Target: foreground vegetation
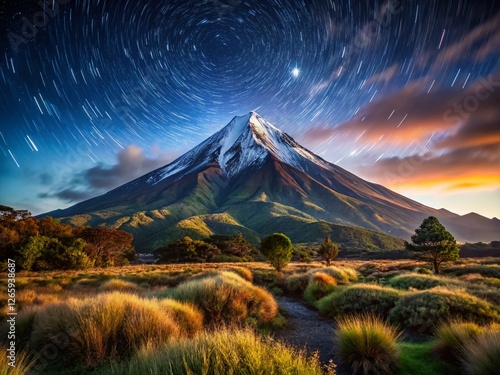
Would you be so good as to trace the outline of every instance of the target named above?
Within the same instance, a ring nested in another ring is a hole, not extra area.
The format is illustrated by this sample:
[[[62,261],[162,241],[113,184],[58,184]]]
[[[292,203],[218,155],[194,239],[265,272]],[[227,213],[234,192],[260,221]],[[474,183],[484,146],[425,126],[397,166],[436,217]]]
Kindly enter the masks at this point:
[[[216,374],[227,368],[243,368],[242,373],[307,374],[334,373],[334,366],[324,367],[316,356],[272,339],[273,332],[278,329],[290,330],[279,311],[276,296],[284,294],[302,300],[330,320],[334,329],[327,344],[335,346],[337,354],[332,359],[341,373],[367,373],[364,368],[379,368],[379,373],[402,374],[447,374],[451,373],[490,374],[499,352],[500,302],[498,298],[500,286],[500,259],[464,259],[442,267],[442,275],[431,275],[427,263],[418,261],[386,261],[336,260],[331,267],[316,263],[291,263],[280,275],[266,263],[200,264],[142,265],[99,269],[35,272],[22,271],[17,274],[17,306],[20,312],[17,318],[17,372],[5,372],[6,362],[0,363],[6,374],[102,374],[185,373]],[[6,301],[2,301],[2,311],[6,313]],[[4,325],[0,337],[6,338]]]

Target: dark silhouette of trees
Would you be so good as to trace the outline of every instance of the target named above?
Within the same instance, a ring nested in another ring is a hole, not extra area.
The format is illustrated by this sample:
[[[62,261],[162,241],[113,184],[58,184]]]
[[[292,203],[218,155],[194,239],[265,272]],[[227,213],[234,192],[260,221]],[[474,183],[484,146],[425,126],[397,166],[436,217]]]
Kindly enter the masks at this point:
[[[155,250],[155,254],[158,258],[158,263],[179,263],[202,262],[209,262],[215,259],[216,256],[220,254],[220,250],[214,245],[210,243],[198,240],[194,240],[187,236],[173,243]]]

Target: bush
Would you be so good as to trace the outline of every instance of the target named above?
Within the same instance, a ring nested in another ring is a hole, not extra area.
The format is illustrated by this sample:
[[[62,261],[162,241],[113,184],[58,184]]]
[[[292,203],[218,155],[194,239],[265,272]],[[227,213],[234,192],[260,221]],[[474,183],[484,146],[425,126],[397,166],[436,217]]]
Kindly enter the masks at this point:
[[[110,294],[102,294],[96,297],[79,300],[71,299],[63,303],[48,305],[38,311],[35,316],[30,343],[34,349],[38,350],[44,347],[47,342],[66,342],[64,346],[70,359],[75,360],[88,368],[95,367],[110,359],[123,358],[135,352],[145,345],[160,345],[170,339],[182,336],[183,330],[180,328],[196,314],[189,305],[182,310],[176,306],[169,305],[163,301],[142,299],[134,295],[114,292]]]
[[[188,280],[177,287],[168,291],[162,295],[181,301],[191,302],[196,306],[200,308],[204,315],[206,323],[213,324],[221,323],[236,324],[241,324],[248,318],[254,318],[260,323],[268,322],[276,316],[278,311],[278,306],[272,295],[265,290],[250,283],[239,276],[231,272],[221,272],[217,273],[212,273],[207,276],[192,280]]]
[[[395,328],[375,317],[366,315],[358,317],[347,317],[339,319],[335,339],[338,357],[351,374],[393,374],[398,366],[398,359],[399,355],[398,342],[400,335]]]
[[[429,290],[408,293],[399,300],[394,308],[390,313],[391,321],[412,329],[416,329],[422,332],[429,331],[434,323],[438,321],[447,321],[453,319],[458,319],[480,323],[488,323],[498,321],[500,317],[497,310],[492,304],[466,293],[462,291],[453,291],[441,287],[437,287]]]
[[[143,350],[127,362],[114,364],[103,370],[102,375],[116,375],[159,374],[171,375],[196,374],[212,375],[221,374],[232,374],[319,375],[323,373],[317,356],[307,357],[305,353],[292,348],[268,338],[263,338],[249,330],[238,331],[222,330],[214,333],[205,333],[190,340],[182,340],[170,343],[158,351]]]
[[[435,340],[433,344],[433,351],[446,360],[456,363],[461,358],[464,347],[467,342],[476,338],[483,330],[480,326],[472,322],[465,322],[457,320],[448,323],[446,322],[441,324],[436,330],[434,334]]]
[[[336,287],[337,284],[335,279],[329,275],[321,272],[318,272],[312,275],[311,275],[309,283],[307,287],[304,292],[304,299],[311,304],[315,304],[316,301],[333,291]]]
[[[393,287],[401,289],[407,290],[411,288],[422,290],[429,289],[433,288],[437,286],[456,285],[462,284],[459,281],[451,279],[438,276],[421,274],[413,273],[408,274],[402,274],[394,277],[389,280],[389,284]]]
[[[481,335],[475,340],[469,342],[465,347],[463,353],[463,359],[462,363],[466,373],[470,375],[497,375],[500,368],[500,331],[496,331],[492,332],[486,332]]]
[[[353,284],[336,290],[318,301],[317,305],[321,314],[331,316],[340,316],[352,314],[358,314],[371,313],[383,316],[387,316],[390,310],[394,307],[396,303],[403,294],[401,291],[394,289],[373,284]]]
[[[348,284],[358,279],[358,274],[356,270],[352,268],[348,267],[343,267],[332,266],[328,267],[314,269],[303,273],[293,274],[286,279],[285,286],[288,292],[293,294],[302,295],[307,287],[309,283],[311,276],[319,272],[326,274],[334,278],[338,284]]]

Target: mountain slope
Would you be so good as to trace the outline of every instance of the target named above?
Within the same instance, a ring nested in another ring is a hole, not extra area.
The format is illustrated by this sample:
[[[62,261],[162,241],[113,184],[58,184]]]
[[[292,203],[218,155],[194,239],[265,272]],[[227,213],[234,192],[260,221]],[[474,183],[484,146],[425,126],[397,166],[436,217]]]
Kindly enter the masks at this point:
[[[227,234],[238,229],[256,240],[261,236],[277,231],[294,234],[292,240],[312,242],[321,239],[317,231],[307,232],[311,224],[325,222],[329,225],[355,226],[408,238],[425,217],[432,215],[437,216],[458,239],[471,241],[494,240],[500,232],[500,222],[474,215],[460,216],[444,210],[435,210],[396,193],[382,186],[368,182],[341,168],[324,160],[301,146],[292,138],[253,112],[245,116],[236,117],[224,128],[173,162],[103,195],[78,204],[67,209],[54,211],[46,215],[61,217],[76,224],[108,225],[132,232],[140,249],[148,250],[185,234],[198,235],[213,233]],[[215,216],[210,225],[206,220]]]

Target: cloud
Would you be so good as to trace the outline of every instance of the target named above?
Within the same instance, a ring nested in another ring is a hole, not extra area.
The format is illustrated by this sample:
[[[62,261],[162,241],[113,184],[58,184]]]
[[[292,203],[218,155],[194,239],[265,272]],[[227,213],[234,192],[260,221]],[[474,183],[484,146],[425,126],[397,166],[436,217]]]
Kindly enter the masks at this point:
[[[376,74],[372,76],[366,80],[365,85],[382,82],[383,83],[390,81],[396,74],[398,72],[399,66],[398,64],[395,64],[381,72]]]
[[[54,193],[45,193],[39,194],[39,198],[57,198],[66,202],[70,203],[82,201],[106,192],[167,164],[173,160],[174,156],[167,153],[162,153],[157,147],[153,147],[150,151],[154,156],[154,158],[147,157],[141,148],[132,145],[120,152],[117,156],[117,163],[111,166],[100,164],[79,173],[70,179],[70,183],[63,187],[56,188]]]
[[[474,58],[480,61],[482,61],[492,54],[496,52],[500,51],[500,12],[493,17],[475,28],[472,31],[459,41],[441,50],[433,64],[433,68],[438,69],[461,59],[465,56],[469,55],[471,51],[476,51]]]

